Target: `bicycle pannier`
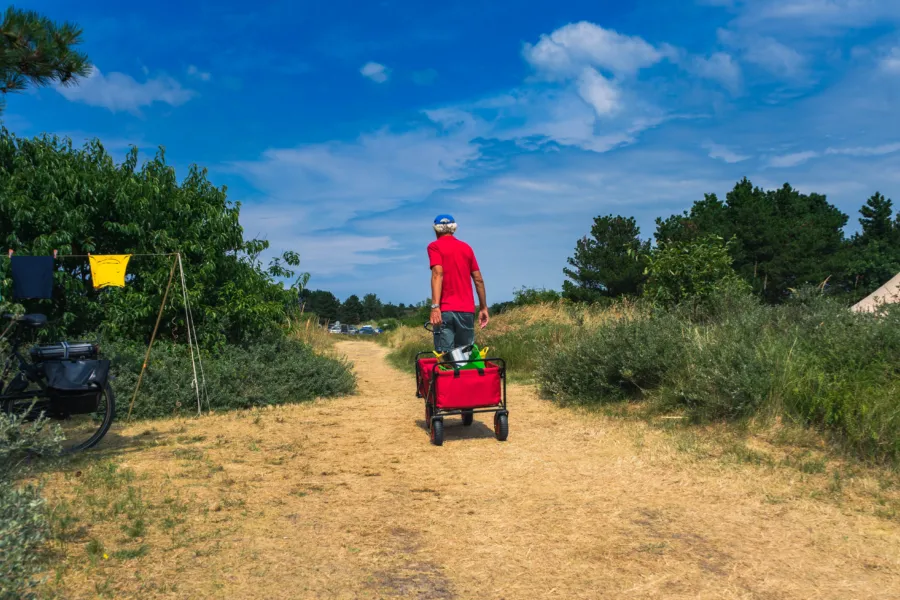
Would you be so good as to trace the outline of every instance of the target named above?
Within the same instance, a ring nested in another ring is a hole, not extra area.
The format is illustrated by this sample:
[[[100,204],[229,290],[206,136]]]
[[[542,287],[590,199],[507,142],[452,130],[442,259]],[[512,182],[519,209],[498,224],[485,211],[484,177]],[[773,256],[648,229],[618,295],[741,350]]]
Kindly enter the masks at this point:
[[[107,381],[110,364],[110,360],[81,360],[77,361],[48,361],[43,364],[49,389],[68,392],[95,390],[105,385]]]

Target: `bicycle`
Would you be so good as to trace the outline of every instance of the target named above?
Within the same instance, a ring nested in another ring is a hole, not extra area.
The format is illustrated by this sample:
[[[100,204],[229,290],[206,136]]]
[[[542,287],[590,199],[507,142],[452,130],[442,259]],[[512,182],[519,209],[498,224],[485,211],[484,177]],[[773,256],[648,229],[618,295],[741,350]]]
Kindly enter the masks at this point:
[[[97,343],[85,342],[36,345],[30,349],[30,361],[19,352],[26,329],[36,330],[48,324],[44,314],[28,314],[20,316],[5,314],[3,318],[13,321],[7,330],[15,329],[10,341],[10,350],[0,375],[0,410],[7,414],[23,415],[28,420],[33,421],[42,415],[59,423],[65,437],[61,445],[64,453],[73,453],[93,447],[107,434],[115,415],[115,398],[109,382],[109,360],[99,359],[100,349]],[[15,374],[8,378],[15,362]]]

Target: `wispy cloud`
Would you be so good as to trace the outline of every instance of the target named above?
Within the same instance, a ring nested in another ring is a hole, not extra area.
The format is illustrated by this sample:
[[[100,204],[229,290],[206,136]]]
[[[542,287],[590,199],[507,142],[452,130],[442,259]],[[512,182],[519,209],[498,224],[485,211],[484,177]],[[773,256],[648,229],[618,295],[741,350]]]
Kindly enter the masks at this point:
[[[783,26],[788,33],[793,28],[795,35],[798,25],[806,34],[828,34],[835,30],[860,27],[875,23],[900,22],[900,4],[893,0],[736,0],[734,4],[743,9],[738,21],[741,26],[766,27],[774,27]]]
[[[796,50],[770,37],[750,33],[733,31],[726,29],[720,29],[717,34],[721,43],[739,52],[743,60],[755,65],[776,76],[786,79],[795,79],[804,74],[807,64],[807,59]]]
[[[183,88],[181,84],[170,76],[162,75],[139,82],[129,75],[117,72],[105,75],[95,66],[89,75],[74,86],[57,86],[56,90],[70,101],[106,108],[113,112],[125,112],[138,113],[141,108],[157,103],[179,106],[196,96],[196,92]]]
[[[742,76],[740,67],[730,54],[722,52],[717,52],[708,57],[697,56],[692,58],[688,68],[692,72],[699,77],[719,82],[725,88],[734,93],[740,91],[742,84]]]
[[[813,158],[819,156],[819,153],[812,151],[802,151],[773,157],[769,159],[768,163],[770,167],[781,168],[794,167],[808,161]]]
[[[889,53],[881,59],[880,64],[881,68],[886,71],[895,74],[900,74],[900,46],[891,49]]]
[[[751,156],[738,153],[725,146],[710,142],[706,142],[703,146],[704,149],[708,150],[708,156],[711,158],[721,160],[730,164],[741,162],[747,160]]]
[[[197,66],[193,65],[189,65],[187,69],[187,74],[192,77],[196,78],[202,81],[207,82],[211,80],[211,74],[208,72],[200,70]]]
[[[892,143],[866,147],[838,148],[828,148],[825,153],[829,155],[842,155],[862,157],[880,156],[893,153],[900,151],[900,143]]]
[[[387,68],[382,64],[374,62],[368,62],[360,69],[360,73],[365,77],[377,83],[383,83],[387,81],[389,76]]]

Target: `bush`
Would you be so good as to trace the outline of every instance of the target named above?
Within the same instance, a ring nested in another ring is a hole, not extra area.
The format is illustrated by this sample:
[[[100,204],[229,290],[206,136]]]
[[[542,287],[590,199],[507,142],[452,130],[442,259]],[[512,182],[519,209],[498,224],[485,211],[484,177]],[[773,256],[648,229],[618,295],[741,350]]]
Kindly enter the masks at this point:
[[[711,324],[695,325],[685,322],[686,332],[682,348],[683,362],[681,369],[669,371],[665,380],[664,398],[685,405],[700,419],[736,418],[752,414],[765,402],[772,388],[783,344],[767,330],[766,309],[754,301],[737,313],[725,315],[721,314]]]
[[[760,415],[781,415],[829,433],[831,437],[860,456],[882,461],[900,460],[900,413],[897,409],[900,385],[900,306],[880,316],[855,313],[817,290],[797,290],[792,300],[781,306],[765,306],[750,295],[712,293],[701,306],[682,306],[655,312],[652,318],[623,319],[562,340],[540,365],[539,378],[543,392],[563,402],[594,403],[610,402],[652,390],[656,399],[685,408],[697,420],[736,419]]]
[[[649,254],[647,270],[648,276],[643,295],[661,306],[669,308],[679,305],[686,305],[697,309],[701,308],[712,298],[723,293],[739,294],[749,292],[750,288],[734,271],[729,253],[730,244],[723,243],[720,237],[712,236],[686,242],[664,242]]]
[[[663,314],[658,316],[614,321],[603,327],[574,337],[547,354],[538,371],[542,392],[563,402],[602,403],[640,394],[658,387],[669,373],[681,366],[683,340],[681,323],[671,315]]]
[[[280,339],[272,342],[245,347],[227,346],[216,353],[203,353],[203,368],[209,395],[209,407],[213,410],[245,409],[252,407],[303,401],[351,393],[355,390],[356,380],[350,367],[344,360],[318,354],[307,344],[292,339]],[[156,342],[134,408],[133,415],[144,419],[196,413],[197,401],[192,385],[193,377],[190,355],[187,347],[166,342]],[[135,343],[120,342],[106,345],[103,350],[113,363],[113,386],[120,403],[120,412],[124,415],[134,390],[146,350],[145,346]],[[207,400],[203,398],[203,409],[207,410]]]
[[[15,416],[9,416],[0,412],[0,599],[9,600],[35,597],[34,591],[39,582],[34,578],[44,566],[44,545],[49,538],[51,529],[39,488],[33,485],[16,486],[15,480],[22,475],[27,466],[26,458],[33,453],[55,455],[60,449],[61,434],[58,427],[52,427],[43,419],[28,423]]]

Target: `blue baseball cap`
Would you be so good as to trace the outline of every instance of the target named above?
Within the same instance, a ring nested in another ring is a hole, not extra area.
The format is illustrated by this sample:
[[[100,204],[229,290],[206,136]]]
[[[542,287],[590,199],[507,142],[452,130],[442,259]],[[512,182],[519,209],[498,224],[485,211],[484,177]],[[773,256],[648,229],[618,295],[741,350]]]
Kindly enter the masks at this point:
[[[444,223],[455,223],[453,216],[449,214],[442,214],[437,216],[434,220],[434,224],[436,225]]]

